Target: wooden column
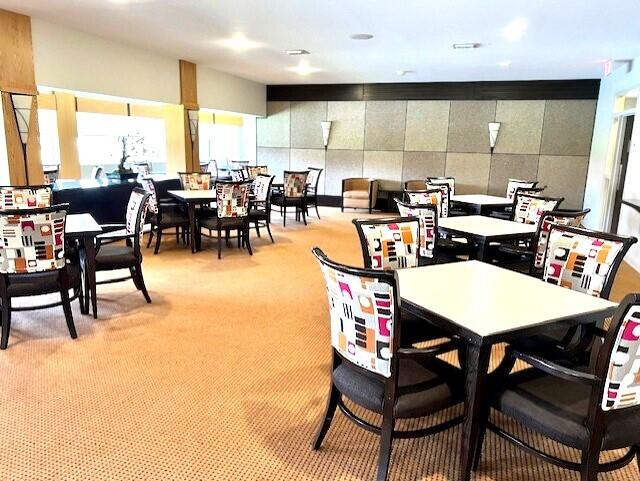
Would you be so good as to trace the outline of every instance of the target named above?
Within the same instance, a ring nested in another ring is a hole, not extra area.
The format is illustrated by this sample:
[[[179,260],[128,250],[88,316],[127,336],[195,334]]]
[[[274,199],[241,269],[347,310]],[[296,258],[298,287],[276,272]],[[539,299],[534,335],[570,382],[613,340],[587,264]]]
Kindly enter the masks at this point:
[[[199,171],[199,140],[197,134],[194,142],[192,140],[189,125],[189,110],[199,110],[197,95],[197,68],[196,64],[183,60],[179,60],[181,97],[181,103],[184,108],[185,151],[186,167],[187,171],[195,172]]]
[[[37,119],[37,91],[35,79],[30,17],[0,9],[0,90],[2,94],[2,112],[4,123],[10,182],[15,185],[27,183],[27,176],[30,184],[38,184],[43,182],[43,173],[40,158],[39,133]],[[29,133],[26,151],[26,162],[11,99],[11,93],[33,96],[29,124]]]
[[[56,102],[56,111],[58,130],[60,157],[60,177],[68,179],[79,179],[82,177],[77,143],[78,137],[77,129],[76,106],[76,97],[72,94],[58,91],[54,93]]]

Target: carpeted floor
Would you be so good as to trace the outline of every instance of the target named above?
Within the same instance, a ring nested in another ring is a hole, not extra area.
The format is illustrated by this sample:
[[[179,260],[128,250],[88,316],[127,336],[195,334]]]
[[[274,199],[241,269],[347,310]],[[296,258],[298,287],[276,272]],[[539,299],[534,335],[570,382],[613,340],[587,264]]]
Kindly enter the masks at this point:
[[[254,239],[254,257],[233,247],[225,249],[220,262],[212,249],[193,255],[168,235],[157,257],[148,251],[143,265],[146,282],[154,302],[149,306],[130,283],[99,286],[99,320],[80,315],[77,303],[73,308],[79,339],[70,340],[60,308],[14,316],[9,348],[0,354],[0,480],[373,480],[378,452],[378,438],[354,426],[338,413],[321,451],[312,452],[309,445],[324,406],[328,385],[329,342],[325,292],[317,265],[308,251],[317,244],[336,260],[361,265],[361,257],[351,215],[332,209],[322,209],[323,220],[312,219],[307,228],[292,221],[284,230],[276,214],[274,228],[276,243]],[[395,441],[390,480],[455,480],[460,427],[430,438]],[[489,433],[477,480],[525,481],[578,479],[576,475],[540,462]],[[635,481],[640,477],[635,463],[621,470],[600,476],[600,480]],[[624,286],[634,285],[640,292],[640,277],[628,268],[624,272]],[[561,447],[549,444],[547,448],[572,456]]]

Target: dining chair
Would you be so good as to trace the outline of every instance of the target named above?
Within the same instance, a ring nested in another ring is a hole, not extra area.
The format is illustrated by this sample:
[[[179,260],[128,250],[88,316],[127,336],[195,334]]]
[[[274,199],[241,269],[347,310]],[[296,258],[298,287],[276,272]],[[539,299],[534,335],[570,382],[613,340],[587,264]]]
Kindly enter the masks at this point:
[[[427,177],[427,184],[438,185],[445,184],[449,186],[449,190],[450,196],[455,196],[455,177],[449,176],[438,176],[436,177]]]
[[[249,211],[249,223],[254,225],[258,237],[260,237],[260,227],[266,227],[266,228],[273,244],[274,240],[270,228],[271,200],[271,189],[275,176],[271,176],[264,174],[258,174],[256,178],[253,182],[253,187],[254,199],[251,207]]]
[[[43,166],[43,170],[44,180],[45,184],[51,185],[55,183],[59,177],[60,167],[58,164],[53,166]]]
[[[419,240],[419,244],[420,256],[419,263],[422,264],[436,263],[438,256],[438,210],[436,205],[432,204],[415,204],[404,202],[396,197],[395,200],[401,217],[406,218],[418,218],[420,223]]]
[[[424,204],[437,205],[439,217],[441,217],[442,193],[440,187],[433,189],[409,190],[405,190],[404,193],[405,200],[413,204],[426,205]]]
[[[101,166],[94,166],[90,175],[90,178],[94,180],[100,180],[105,178],[106,174],[104,168]]]
[[[508,349],[506,354],[514,360],[520,360],[531,367],[495,380],[490,390],[492,407],[498,412],[514,420],[520,425],[558,443],[580,451],[580,462],[564,459],[530,444],[524,439],[493,422],[487,423],[490,430],[540,459],[565,469],[579,472],[581,481],[596,481],[598,473],[616,470],[636,459],[640,470],[640,294],[629,294],[618,307],[607,331],[590,325],[591,332],[603,342],[598,348],[594,363],[584,368],[559,363],[539,353]],[[626,449],[626,453],[604,462],[599,461],[601,452]],[[561,242],[560,250],[570,249],[566,242]],[[592,246],[601,254],[604,245]],[[482,445],[475,449],[479,456]],[[593,256],[590,261],[598,262]]]
[[[172,203],[165,203],[158,198],[156,185],[154,179],[150,177],[145,177],[139,180],[139,181],[145,191],[149,194],[148,219],[151,225],[151,229],[147,245],[148,249],[151,245],[154,235],[156,236],[156,242],[154,250],[154,255],[158,254],[161,243],[162,235],[165,229],[175,229],[176,241],[178,244],[181,236],[186,246],[189,238],[190,225],[190,221],[188,216],[181,207]]]
[[[200,165],[200,173],[207,173],[209,172],[209,168],[210,162],[208,161],[204,162],[200,162],[199,167]]]
[[[365,268],[377,270],[392,270],[406,268],[417,267],[420,263],[421,254],[420,249],[420,218],[392,217],[387,218],[365,219],[353,219],[352,222],[356,228],[361,246]]]
[[[244,169],[233,169],[228,172],[230,172],[231,180],[235,182],[241,182],[245,180],[245,173]]]
[[[440,183],[436,184],[429,182],[426,185],[427,191],[438,189],[441,191],[440,202],[440,210],[439,215],[444,218],[449,217],[450,213],[450,204],[451,188],[449,184],[445,182]]]
[[[532,181],[513,179],[508,179],[506,194],[506,199],[513,200],[515,196],[517,188],[535,188],[537,184],[537,181]]]
[[[500,266],[511,266],[515,263],[525,263],[527,271],[530,275],[541,276],[549,233],[552,224],[565,225],[573,226],[577,227],[581,226],[590,209],[580,210],[567,210],[555,209],[557,210],[547,211],[542,213],[539,220],[536,232],[530,244],[526,245],[522,244],[504,244],[500,245],[497,251],[495,258]]]
[[[324,169],[320,168],[308,167],[309,174],[306,181],[306,201],[305,206],[308,215],[308,210],[309,206],[314,206],[318,219],[320,219],[317,202],[318,202],[318,188],[321,174]]]
[[[6,210],[27,209],[37,209],[50,207],[52,200],[52,190],[50,185],[39,185],[35,186],[0,186],[0,211]]]
[[[0,349],[7,349],[11,323],[11,313],[15,311],[26,311],[53,307],[62,305],[67,326],[71,338],[77,338],[70,302],[78,298],[82,306],[83,293],[79,256],[69,259],[65,250],[65,224],[68,204],[61,204],[43,208],[13,209],[0,211],[0,271],[1,329]],[[42,305],[12,306],[12,300],[16,298],[37,296],[59,292],[61,301]],[[73,289],[73,297],[69,296],[69,289]]]
[[[209,173],[213,179],[217,179],[219,175],[218,172],[218,165],[217,161],[213,159],[209,161],[207,165],[207,169],[205,173]]]
[[[217,208],[215,217],[204,217],[201,221],[201,226],[208,229],[217,231],[218,247],[218,259],[221,258],[222,231],[228,232],[231,230],[236,230],[238,234],[238,246],[246,245],[249,254],[252,255],[252,250],[249,237],[249,192],[252,181],[243,181],[239,182],[231,181],[218,181],[215,186],[216,192],[216,200]]]
[[[149,163],[145,162],[138,162],[134,163],[134,168],[138,175],[138,180],[139,182],[142,178],[147,177],[151,175],[151,167]]]
[[[511,221],[527,224],[533,224],[538,225],[542,214],[549,211],[556,210],[565,199],[562,197],[551,197],[519,193],[514,198],[514,203]]]
[[[266,165],[258,165],[254,166],[247,166],[246,170],[248,175],[248,177],[251,181],[256,179],[258,175],[268,175],[268,166]]]
[[[386,481],[388,474],[393,440],[428,436],[448,429],[462,422],[462,416],[452,417],[428,427],[409,430],[396,429],[397,419],[415,419],[433,415],[459,403],[463,393],[462,377],[458,369],[436,357],[453,350],[458,346],[448,341],[423,349],[399,347],[402,319],[397,277],[394,272],[355,268],[332,261],[317,247],[312,250],[320,265],[327,290],[331,338],[331,380],[326,408],[312,444],[314,451],[319,449],[331,425],[337,409],[358,426],[380,436],[377,474],[376,481]],[[381,423],[377,426],[353,412],[351,404],[381,416]]]
[[[507,220],[511,220],[515,205],[516,199],[518,194],[523,195],[542,195],[542,192],[546,189],[546,185],[541,187],[516,187],[512,200],[514,205],[510,205],[492,210],[489,215],[492,217],[499,218]]]
[[[183,190],[211,190],[212,185],[211,178],[212,177],[210,172],[205,173],[197,172],[178,172]]]
[[[404,182],[403,187],[403,191],[416,191],[425,190],[427,181],[425,180],[420,179],[418,180],[409,180]]]
[[[297,220],[301,214],[305,226],[307,225],[306,216],[306,187],[309,170],[303,171],[284,171],[284,182],[282,194],[273,196],[272,201],[272,205],[280,206],[280,211],[283,216],[283,226],[286,227],[287,207],[294,207]]]
[[[101,225],[104,233],[97,236],[96,272],[100,272],[127,269],[129,270],[130,276],[108,279],[95,283],[99,285],[132,280],[136,288],[141,291],[147,303],[151,303],[151,299],[146,288],[142,271],[142,264],[143,258],[140,245],[143,237],[143,229],[151,195],[142,188],[137,187],[132,190],[127,204],[124,224],[111,224]]]

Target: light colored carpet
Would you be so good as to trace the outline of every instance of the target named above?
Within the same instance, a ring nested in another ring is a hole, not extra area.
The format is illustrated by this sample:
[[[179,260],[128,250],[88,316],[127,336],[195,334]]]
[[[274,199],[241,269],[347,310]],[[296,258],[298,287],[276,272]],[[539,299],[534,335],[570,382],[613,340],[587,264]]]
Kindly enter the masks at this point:
[[[325,291],[317,265],[309,250],[317,244],[336,260],[361,265],[361,258],[352,216],[333,209],[322,209],[323,220],[312,218],[307,228],[293,221],[283,230],[278,215],[274,215],[275,244],[254,238],[254,257],[233,247],[223,250],[223,260],[217,260],[213,248],[193,255],[167,235],[158,257],[148,251],[142,268],[154,304],[147,305],[131,283],[99,286],[99,320],[80,315],[77,303],[73,312],[80,337],[75,342],[68,337],[61,308],[15,315],[9,348],[0,354],[0,480],[367,480],[374,479],[379,439],[355,426],[338,413],[320,452],[310,450],[310,443],[324,406],[329,381],[328,364],[330,353]],[[460,427],[430,438],[394,442],[391,480],[444,480],[455,479]],[[489,433],[478,480],[573,480],[578,476],[538,461]],[[599,478],[604,480],[637,481],[638,471],[635,464]],[[565,452],[560,446],[547,445],[557,452]],[[637,276],[630,285],[640,286]]]

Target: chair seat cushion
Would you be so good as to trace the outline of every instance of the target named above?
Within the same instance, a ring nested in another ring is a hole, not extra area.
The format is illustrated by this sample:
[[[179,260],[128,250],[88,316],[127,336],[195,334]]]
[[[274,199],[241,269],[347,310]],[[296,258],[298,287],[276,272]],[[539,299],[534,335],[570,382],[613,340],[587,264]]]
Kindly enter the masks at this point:
[[[369,199],[369,191],[367,190],[350,190],[348,191],[344,191],[342,195],[343,195],[344,198],[355,199]]]
[[[288,197],[286,198],[282,196],[272,197],[271,202],[273,205],[282,206],[286,205],[287,206],[302,206],[305,201],[305,197]]]
[[[266,220],[269,216],[269,214],[265,211],[264,210],[252,209],[249,213],[249,219],[250,221],[257,220]]]
[[[525,256],[529,257],[533,256],[533,252],[526,247],[518,245],[510,244],[500,244],[498,248],[498,253],[516,256]]]
[[[58,280],[59,276],[59,270],[29,274],[15,274],[9,275],[9,284],[7,290],[9,297],[14,297],[31,296],[59,292]],[[69,277],[70,287],[79,287],[81,280],[79,264],[72,263],[66,264]]]
[[[447,376],[446,380],[424,366],[412,360],[402,359],[399,366],[399,378],[396,404],[394,408],[395,416],[399,418],[414,418],[429,415],[457,403],[460,398],[458,389],[453,390],[447,382],[458,381],[451,378],[456,376]],[[384,390],[384,381],[370,373],[345,361],[336,368],[333,373],[333,382],[337,389],[351,401],[365,408],[380,414],[382,413]]]
[[[577,449],[584,449],[588,446],[589,434],[585,424],[587,417],[591,392],[590,386],[564,380],[541,373],[537,370],[529,369],[512,375],[507,383],[507,389],[497,393],[493,401],[494,407],[511,418],[551,439]],[[640,442],[640,406],[613,411],[607,420],[605,435],[603,442],[603,450],[617,449],[629,447]]]
[[[245,217],[237,218],[228,217],[219,219],[220,223],[221,229],[243,229],[246,225],[247,219],[249,218]],[[216,230],[218,227],[218,217],[209,217],[201,220],[201,226],[211,230]]]
[[[189,219],[187,215],[179,212],[170,212],[164,213],[164,211],[160,218],[160,222],[158,222],[158,216],[152,216],[151,221],[153,225],[160,225],[160,227],[172,227],[189,224]]]
[[[135,255],[133,247],[117,244],[101,245],[96,257],[96,266],[97,270],[111,270],[115,269],[128,268],[137,264],[138,260]]]
[[[466,241],[459,241],[451,239],[445,238],[439,238],[438,241],[438,247],[441,251],[450,255],[454,254],[457,255],[462,255],[470,253],[470,246]]]

